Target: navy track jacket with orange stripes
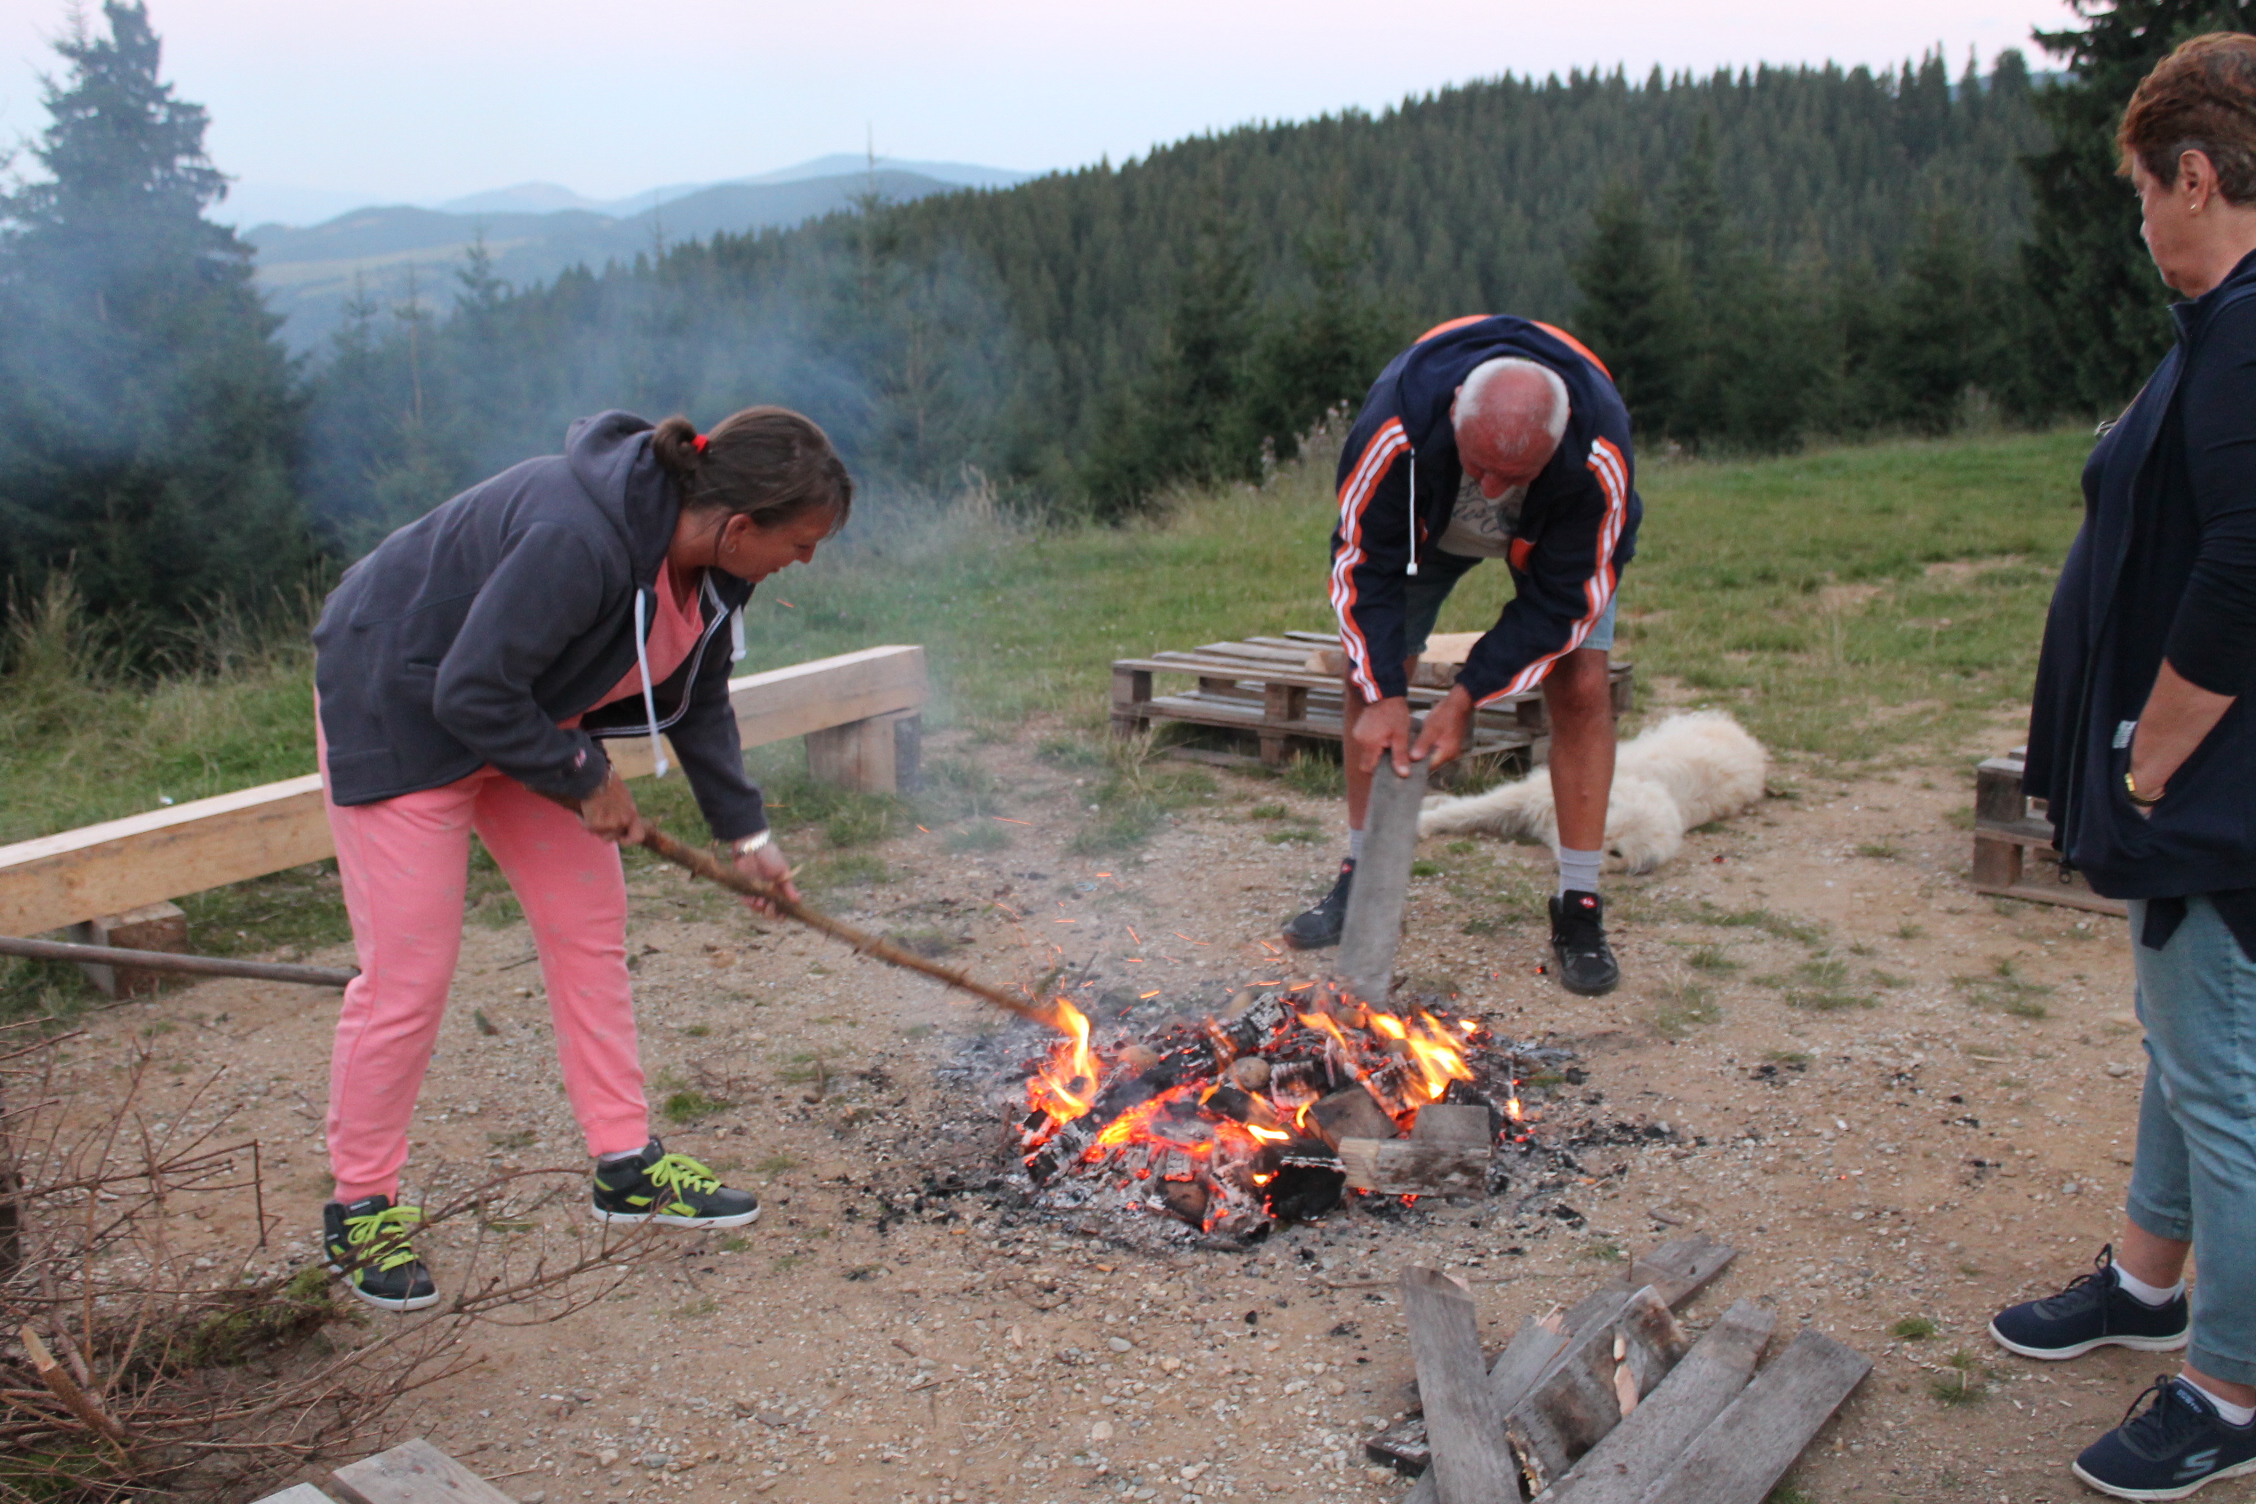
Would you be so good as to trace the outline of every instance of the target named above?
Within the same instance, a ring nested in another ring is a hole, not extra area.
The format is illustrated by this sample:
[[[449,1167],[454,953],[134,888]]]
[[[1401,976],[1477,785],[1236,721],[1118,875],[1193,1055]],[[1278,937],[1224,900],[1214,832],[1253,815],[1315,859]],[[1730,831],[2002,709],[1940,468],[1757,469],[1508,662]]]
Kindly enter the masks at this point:
[[[1553,459],[1528,488],[1507,560],[1517,589],[1496,623],[1477,643],[1458,679],[1478,703],[1536,687],[1558,657],[1580,645],[1612,600],[1618,572],[1632,557],[1642,505],[1634,490],[1628,415],[1607,371],[1582,344],[1553,327],[1508,315],[1456,320],[1438,327],[1389,363],[1371,388],[1341,457],[1338,481],[1339,519],[1332,537],[1331,592],[1353,681],[1368,700],[1405,695],[1405,581],[1446,530],[1464,478],[1449,414],[1456,391],[1473,368],[1493,358],[1514,357],[1537,361],[1562,377],[1571,400],[1568,424]]]

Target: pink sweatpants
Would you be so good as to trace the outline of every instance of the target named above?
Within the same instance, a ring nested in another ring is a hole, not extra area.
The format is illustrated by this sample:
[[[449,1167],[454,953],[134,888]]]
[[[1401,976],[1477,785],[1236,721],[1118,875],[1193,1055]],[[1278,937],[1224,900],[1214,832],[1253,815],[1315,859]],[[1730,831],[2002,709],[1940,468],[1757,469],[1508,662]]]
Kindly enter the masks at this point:
[[[625,952],[626,894],[618,848],[586,832],[575,815],[489,767],[448,786],[361,806],[326,805],[361,974],[346,987],[333,1051],[327,1137],[338,1199],[349,1202],[376,1193],[397,1199],[398,1174],[407,1157],[409,1120],[437,1037],[460,947],[471,831],[493,853],[523,908],[539,955],[566,1090],[591,1155],[636,1150],[648,1141],[648,1119]]]

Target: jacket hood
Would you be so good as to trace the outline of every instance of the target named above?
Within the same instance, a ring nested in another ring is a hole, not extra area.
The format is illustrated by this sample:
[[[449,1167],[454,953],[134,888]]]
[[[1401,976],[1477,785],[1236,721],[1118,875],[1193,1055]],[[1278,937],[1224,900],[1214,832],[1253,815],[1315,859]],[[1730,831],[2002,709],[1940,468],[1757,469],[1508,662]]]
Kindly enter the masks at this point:
[[[565,456],[575,478],[626,543],[636,583],[654,582],[670,543],[680,507],[674,487],[654,457],[650,437],[654,424],[634,414],[612,410],[574,421],[566,433]]]

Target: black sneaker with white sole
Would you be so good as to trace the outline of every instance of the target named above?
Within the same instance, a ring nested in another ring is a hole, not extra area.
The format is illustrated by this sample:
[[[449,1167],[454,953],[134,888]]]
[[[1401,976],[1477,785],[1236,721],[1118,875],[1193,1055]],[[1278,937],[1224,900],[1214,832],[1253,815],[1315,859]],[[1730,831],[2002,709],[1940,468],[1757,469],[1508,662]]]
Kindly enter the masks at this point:
[[[599,1162],[594,1176],[593,1207],[595,1217],[604,1222],[634,1224],[650,1222],[679,1227],[725,1228],[749,1225],[761,1214],[757,1198],[750,1192],[725,1187],[709,1169],[689,1157],[667,1152],[655,1138],[635,1157],[608,1164]]]
[[[2133,1402],[2123,1423],[2083,1451],[2073,1465],[2073,1473],[2086,1484],[2113,1497],[2135,1500],[2174,1500],[2187,1497],[2210,1482],[2256,1473],[2256,1424],[2235,1427],[2222,1419],[2205,1393],[2182,1378],[2163,1375]],[[2150,1395],[2154,1402],[2142,1413],[2137,1406]]]
[[[324,1243],[329,1271],[345,1276],[347,1286],[357,1298],[381,1309],[403,1312],[427,1308],[439,1299],[435,1284],[409,1243],[409,1230],[422,1220],[419,1207],[392,1205],[388,1197],[375,1194],[348,1204],[331,1201],[324,1207]]]
[[[1620,969],[1604,934],[1604,903],[1596,893],[1571,890],[1550,900],[1551,946],[1558,979],[1567,990],[1580,995],[1595,996],[1610,992],[1619,983]]]
[[[2112,1262],[2111,1245],[2105,1245],[2097,1256],[2093,1270],[2076,1278],[2056,1295],[2013,1306],[1995,1315],[1988,1329],[1996,1343],[2021,1356],[2045,1360],[2071,1359],[2103,1346],[2121,1346],[2141,1351],[2173,1351],[2187,1346],[2190,1330],[2190,1304],[2185,1292],[2158,1308],[2124,1291]]]
[[[1282,938],[1289,947],[1298,950],[1327,948],[1340,942],[1356,864],[1352,857],[1343,860],[1334,886],[1323,900],[1286,923],[1282,931]]]

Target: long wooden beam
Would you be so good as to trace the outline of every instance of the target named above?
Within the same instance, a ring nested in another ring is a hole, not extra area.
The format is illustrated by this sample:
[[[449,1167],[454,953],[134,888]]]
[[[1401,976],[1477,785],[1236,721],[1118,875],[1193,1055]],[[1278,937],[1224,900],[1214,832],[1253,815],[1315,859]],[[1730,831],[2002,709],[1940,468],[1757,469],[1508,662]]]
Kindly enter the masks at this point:
[[[0,934],[27,935],[319,861],[334,855],[317,773],[0,847]],[[729,690],[744,746],[756,746],[923,706],[929,693],[923,648],[894,644],[733,679]],[[620,741],[607,745],[624,777],[647,775],[651,766],[647,741]]]

